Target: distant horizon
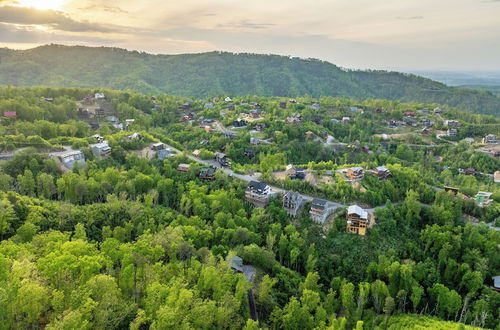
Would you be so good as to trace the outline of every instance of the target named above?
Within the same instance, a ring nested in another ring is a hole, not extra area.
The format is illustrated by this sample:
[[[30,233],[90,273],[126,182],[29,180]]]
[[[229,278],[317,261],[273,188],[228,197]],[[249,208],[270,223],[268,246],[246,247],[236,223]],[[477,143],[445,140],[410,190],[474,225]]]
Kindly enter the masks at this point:
[[[313,59],[327,62],[337,66],[342,69],[355,70],[374,70],[389,71],[421,75],[431,73],[451,73],[456,74],[460,73],[467,74],[499,74],[498,79],[500,79],[500,68],[496,69],[473,69],[433,68],[419,68],[397,67],[347,67],[323,58],[298,56],[293,54],[266,53],[262,53],[250,51],[243,51],[239,52],[227,50],[216,49],[212,50],[187,52],[180,53],[174,52],[170,53],[162,52],[150,52],[145,50],[139,49],[128,48],[110,45],[96,45],[74,44],[52,43],[47,43],[36,45],[29,44],[29,47],[23,47],[1,46],[0,42],[0,48],[3,48],[13,50],[31,50],[41,47],[54,45],[55,46],[77,47],[100,48],[110,48],[121,49],[130,52],[138,52],[145,53],[149,55],[163,55],[167,56],[184,55],[193,55],[210,53],[215,52],[220,52],[238,54],[274,55],[279,56],[295,58],[299,58],[303,60]]]

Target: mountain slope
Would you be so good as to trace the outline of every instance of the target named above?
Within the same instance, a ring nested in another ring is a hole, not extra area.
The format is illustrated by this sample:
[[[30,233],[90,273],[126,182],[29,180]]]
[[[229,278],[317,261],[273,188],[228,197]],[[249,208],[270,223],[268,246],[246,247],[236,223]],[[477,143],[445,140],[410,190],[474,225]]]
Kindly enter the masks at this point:
[[[407,101],[447,104],[485,114],[500,115],[500,98],[487,91],[480,91],[456,88],[414,75],[381,71],[347,71],[327,62],[316,60],[306,60],[274,55],[238,54],[213,52],[200,54],[178,55],[154,55],[114,48],[96,48],[77,46],[48,45],[24,51],[4,49],[0,49],[0,84],[8,84],[20,86],[32,86],[37,85],[79,87],[105,87],[117,89],[131,89],[146,93],[156,93],[161,92],[192,97],[205,97],[228,94],[239,95],[252,94],[266,96],[280,96],[293,97],[308,94],[314,97],[325,96],[344,96],[354,98],[378,98]]]

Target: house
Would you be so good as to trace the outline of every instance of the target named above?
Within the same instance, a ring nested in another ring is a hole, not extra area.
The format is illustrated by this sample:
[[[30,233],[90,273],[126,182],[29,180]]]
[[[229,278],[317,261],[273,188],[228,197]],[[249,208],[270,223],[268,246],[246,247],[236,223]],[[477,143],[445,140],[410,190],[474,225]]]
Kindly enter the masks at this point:
[[[473,168],[467,168],[466,170],[465,168],[464,174],[467,175],[474,175],[476,174],[476,170]]]
[[[226,155],[224,153],[216,152],[214,155],[214,159],[222,166],[230,166],[230,162]]]
[[[258,109],[254,109],[250,111],[250,116],[255,119],[261,118],[262,116],[262,110]]]
[[[297,104],[298,103],[297,100],[293,99],[289,99],[289,101],[288,102],[293,104]]]
[[[126,119],[125,122],[127,126],[128,126],[134,123],[135,121],[135,119]]]
[[[485,207],[491,205],[491,203],[494,201],[491,199],[492,193],[490,192],[485,192],[479,191],[475,196],[475,200],[476,204],[480,207]]]
[[[303,198],[301,194],[297,192],[293,191],[288,191],[284,194],[283,199],[283,207],[289,216],[295,217],[297,214],[303,202]]]
[[[207,109],[214,109],[214,103],[210,102],[208,102],[204,104],[204,108]]]
[[[488,144],[498,144],[499,142],[499,140],[496,135],[490,134],[489,134],[485,136],[483,140],[483,143]]]
[[[285,171],[286,175],[292,179],[304,179],[305,177],[305,173],[304,169],[300,167],[296,167],[290,164],[288,166],[287,164]]]
[[[460,125],[459,121],[455,120],[445,120],[444,123],[445,126],[452,128],[456,128],[460,127]]]
[[[142,138],[141,134],[137,133],[133,133],[133,134],[127,136],[128,139],[133,140],[138,140],[142,139]]]
[[[500,292],[500,276],[494,276],[493,278],[492,276],[493,284],[493,289],[498,292]]]
[[[212,168],[203,168],[199,170],[198,171],[197,175],[199,179],[204,180],[215,180],[215,170]]]
[[[249,158],[251,158],[255,157],[256,154],[254,150],[250,149],[245,149],[244,154],[246,156]]]
[[[173,155],[170,149],[159,149],[156,154],[158,159],[161,160],[163,160]]]
[[[433,122],[429,119],[423,119],[422,121],[422,125],[426,127],[430,127],[433,126]]]
[[[250,203],[258,207],[266,207],[269,203],[269,199],[271,194],[271,190],[270,186],[263,182],[251,181],[247,187],[245,194],[245,199]]]
[[[345,124],[345,123],[349,123],[350,121],[350,117],[343,117],[341,121]]]
[[[457,136],[458,132],[457,129],[453,128],[447,130],[447,135],[450,136]]]
[[[250,144],[255,145],[261,144],[259,143],[261,142],[260,139],[252,137],[250,137]]]
[[[226,102],[232,102],[232,99],[229,97],[227,97],[223,100]]]
[[[160,142],[156,143],[153,143],[151,147],[151,148],[153,151],[157,151],[162,150],[166,148],[166,145],[164,143]]]
[[[364,178],[364,169],[361,167],[351,167],[346,170],[346,177],[350,180],[360,180]]]
[[[493,176],[494,180],[496,183],[500,183],[500,171],[495,171],[497,172],[494,172]]]
[[[6,111],[8,112],[3,112],[3,116],[9,118],[17,118],[17,112],[15,111]]]
[[[262,131],[267,127],[266,123],[259,123],[255,125],[255,129],[258,131]]]
[[[320,109],[320,105],[317,103],[315,103],[311,105],[310,108],[314,110],[318,110]]]
[[[412,119],[409,119],[405,120],[406,127],[407,126],[416,127],[417,125],[417,121]]]
[[[198,149],[197,149],[193,151],[192,154],[194,157],[198,157],[199,158],[201,154],[201,151]]]
[[[95,157],[102,158],[106,157],[111,154],[111,149],[107,143],[108,142],[102,142],[90,146]]]
[[[78,150],[72,150],[59,154],[58,153],[58,157],[61,162],[67,169],[72,170],[77,163],[80,164],[84,164],[85,162],[85,157],[82,151]]]
[[[469,143],[474,143],[475,141],[474,139],[470,137],[467,137],[462,140],[463,141]]]
[[[427,135],[431,133],[431,132],[428,127],[425,127],[421,129],[420,134],[425,135]]]
[[[284,109],[288,108],[287,107],[287,102],[279,102],[279,108]]]
[[[54,100],[54,99],[49,97],[45,97],[44,100],[47,102],[53,102]]]
[[[247,121],[246,121],[243,119],[237,118],[239,119],[234,120],[232,125],[235,127],[243,127],[247,126]]]
[[[297,114],[293,114],[292,116],[285,119],[285,123],[288,124],[293,123],[291,124],[296,124],[301,122],[302,118],[301,115]]]
[[[316,198],[314,198],[311,204],[311,208],[309,212],[310,216],[312,220],[320,223],[324,223],[333,210],[330,206],[329,208],[328,202],[324,200]]]
[[[182,172],[188,172],[190,169],[190,164],[189,164],[182,163],[177,166],[177,171]]]
[[[435,114],[439,114],[443,113],[443,109],[439,108],[441,107],[437,107],[433,110]]]
[[[228,255],[226,259],[226,261],[230,262],[230,266],[233,271],[238,273],[242,273],[249,282],[253,282],[252,281],[255,275],[256,271],[254,267],[249,265],[244,265],[241,257],[234,255],[235,256]],[[248,294],[250,298],[250,293],[248,293]]]
[[[381,180],[383,180],[391,177],[391,173],[388,168],[387,168],[384,166],[377,166],[373,171],[374,174]]]
[[[366,234],[366,230],[368,223],[368,212],[363,209],[357,205],[352,205],[348,207],[347,214],[347,226],[346,228],[347,232],[364,236]]]
[[[314,136],[314,133],[311,131],[307,131],[306,133],[305,131],[305,136],[308,138],[310,138]]]
[[[224,133],[223,131],[223,136],[227,138],[233,139],[236,138],[236,134],[233,132],[229,131],[225,131]]]
[[[229,107],[227,109],[231,111],[234,111],[235,109],[235,105],[231,104],[227,106]]]
[[[459,188],[449,187],[444,187],[444,189],[446,192],[450,192],[455,195],[457,195],[459,192]]]
[[[96,100],[101,99],[105,99],[105,94],[103,93],[99,92],[94,94],[94,97]]]
[[[416,112],[412,111],[405,111],[402,113],[406,116],[410,117],[414,117],[416,114]]]

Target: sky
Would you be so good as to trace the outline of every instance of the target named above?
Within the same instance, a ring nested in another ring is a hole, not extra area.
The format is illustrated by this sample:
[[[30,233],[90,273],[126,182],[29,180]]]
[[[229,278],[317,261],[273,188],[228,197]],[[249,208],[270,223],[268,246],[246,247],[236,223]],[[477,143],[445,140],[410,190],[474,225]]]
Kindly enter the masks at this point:
[[[0,0],[0,47],[23,49],[51,43],[71,45],[109,46],[162,54],[196,53],[217,50],[234,52],[269,53],[322,59],[346,68],[404,70],[427,70],[500,71],[500,0],[250,0],[59,0]]]

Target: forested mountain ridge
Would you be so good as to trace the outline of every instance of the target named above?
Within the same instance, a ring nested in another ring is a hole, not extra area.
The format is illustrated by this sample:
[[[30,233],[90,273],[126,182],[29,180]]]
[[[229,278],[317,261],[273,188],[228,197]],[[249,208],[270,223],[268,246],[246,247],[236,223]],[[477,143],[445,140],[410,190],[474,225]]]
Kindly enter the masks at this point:
[[[198,54],[170,55],[154,55],[115,48],[96,48],[77,46],[47,45],[28,50],[0,49],[0,84],[23,86],[34,86],[38,85],[76,87],[104,87],[116,89],[130,89],[145,93],[166,93],[198,98],[219,95],[249,95],[294,97],[309,95],[313,97],[328,96],[342,96],[359,99],[374,98],[444,104],[485,114],[500,115],[500,98],[487,91],[481,91],[452,87],[415,75],[381,71],[358,71],[344,70],[328,62],[310,59],[306,60],[275,55],[241,54],[214,52]]]

